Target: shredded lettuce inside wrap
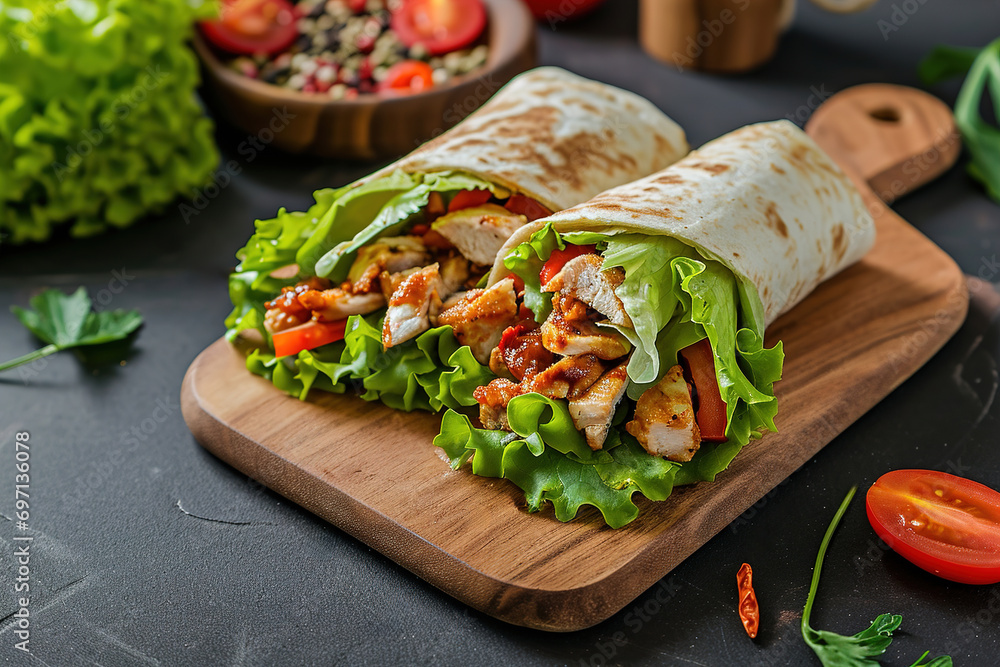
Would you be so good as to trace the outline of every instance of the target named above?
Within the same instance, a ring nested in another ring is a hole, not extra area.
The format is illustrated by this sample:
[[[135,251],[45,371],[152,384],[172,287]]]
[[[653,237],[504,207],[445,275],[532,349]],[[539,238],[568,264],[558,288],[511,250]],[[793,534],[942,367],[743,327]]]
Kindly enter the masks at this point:
[[[635,519],[639,511],[630,498],[637,490],[651,500],[664,500],[675,485],[713,480],[748,442],[767,430],[776,431],[773,419],[778,409],[772,384],[780,379],[783,356],[781,342],[768,350],[763,347],[763,308],[754,285],[738,278],[720,262],[704,257],[698,250],[673,238],[632,234],[609,235],[590,232],[559,233],[548,224],[509,253],[503,264],[525,281],[525,301],[541,323],[551,310],[551,295],[541,292],[539,271],[554,249],[564,249],[566,243],[596,244],[604,259],[604,268],[623,267],[626,278],[616,291],[635,328],[617,327],[635,347],[628,365],[630,399],[635,400],[676,364],[679,350],[705,338],[710,339],[721,395],[727,406],[726,443],[703,443],[692,461],[679,464],[648,455],[622,425],[635,404],[627,400],[620,403],[604,449],[587,457],[588,448],[571,422],[566,404],[533,393],[513,398],[506,414],[514,432],[475,429],[466,416],[450,410],[445,415],[435,444],[442,447],[456,469],[472,456],[472,473],[509,479],[525,491],[529,511],[538,511],[546,500],[552,503],[558,520],[570,521],[582,505],[596,506],[610,527],[619,527]]]
[[[473,389],[493,379],[493,374],[476,360],[468,347],[460,346],[449,327],[436,327],[401,345],[382,351],[381,319],[385,311],[349,318],[345,340],[300,353],[294,358],[276,359],[270,349],[270,336],[264,327],[265,305],[285,287],[312,276],[327,277],[335,283],[344,280],[359,248],[381,237],[398,235],[418,222],[432,192],[441,192],[446,202],[460,190],[487,189],[502,198],[511,193],[477,177],[459,172],[440,172],[414,175],[397,171],[367,183],[316,191],[314,205],[304,212],[279,211],[275,218],[255,222],[255,232],[236,256],[241,261],[228,280],[233,308],[226,320],[227,338],[232,341],[243,331],[257,330],[268,345],[247,357],[247,369],[266,378],[283,391],[304,400],[312,389],[341,393],[351,386],[367,400],[380,400],[394,409],[436,411],[474,405]],[[276,278],[274,271],[297,265],[296,274]]]

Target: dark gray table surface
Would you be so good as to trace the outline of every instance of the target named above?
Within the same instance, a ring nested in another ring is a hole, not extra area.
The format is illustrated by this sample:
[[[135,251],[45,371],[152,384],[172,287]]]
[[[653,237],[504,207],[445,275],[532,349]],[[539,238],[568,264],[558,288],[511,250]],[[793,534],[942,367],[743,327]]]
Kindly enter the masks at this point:
[[[64,353],[0,378],[0,505],[5,520],[14,514],[14,432],[31,432],[32,578],[30,657],[13,648],[14,525],[1,519],[0,653],[9,664],[86,665],[500,664],[817,665],[800,637],[799,622],[817,546],[834,510],[852,483],[864,489],[890,468],[921,467],[953,471],[1000,489],[1000,409],[997,405],[1000,211],[959,168],[897,204],[896,210],[950,253],[967,273],[987,278],[975,286],[969,317],[957,335],[923,369],[656,586],[609,620],[588,631],[556,635],[505,625],[464,606],[365,546],[223,464],[196,445],[179,412],[178,395],[184,371],[196,354],[220,335],[228,306],[225,277],[255,218],[307,206],[315,188],[344,184],[374,167],[284,155],[267,147],[250,158],[238,150],[246,135],[221,127],[217,135],[225,157],[237,160],[242,172],[186,224],[176,207],[126,230],[86,240],[58,239],[46,245],[0,249],[0,360],[28,352],[37,344],[6,312],[6,304],[24,304],[38,288],[86,286],[115,307],[140,308],[147,321],[125,363],[91,367]],[[882,81],[916,85],[915,64],[937,42],[979,46],[1000,33],[998,0],[883,0],[866,13],[836,17],[804,4],[773,62],[750,75],[725,77],[683,73],[647,58],[636,45],[636,4],[614,0],[580,23],[540,29],[540,61],[639,92],[683,124],[694,146],[745,123],[784,117],[805,119],[814,100],[855,84]],[[1000,588],[945,583],[878,547],[858,497],[848,513],[829,553],[813,624],[850,635],[885,610],[905,617],[884,664],[909,665],[925,650],[951,653],[959,666],[1000,663]],[[746,637],[736,615],[735,571],[744,560],[753,564],[763,623],[756,643]],[[957,83],[932,89],[953,103]]]

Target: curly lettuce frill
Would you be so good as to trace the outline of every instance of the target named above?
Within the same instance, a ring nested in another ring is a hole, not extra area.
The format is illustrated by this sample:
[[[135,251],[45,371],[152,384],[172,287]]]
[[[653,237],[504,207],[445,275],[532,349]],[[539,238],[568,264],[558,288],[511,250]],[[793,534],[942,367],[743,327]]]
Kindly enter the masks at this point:
[[[269,380],[283,391],[304,401],[312,389],[341,394],[350,389],[370,401],[378,400],[395,409],[410,411],[419,409],[436,412],[446,407],[456,409],[474,405],[473,390],[495,378],[488,368],[478,363],[467,346],[460,346],[449,327],[437,327],[400,346],[382,351],[381,322],[377,316],[353,316],[348,320],[347,331],[343,341],[299,353],[296,357],[277,358],[267,349],[254,350],[246,360],[248,370]]]
[[[471,473],[480,476],[507,479],[523,489],[529,512],[537,512],[548,502],[552,503],[556,519],[565,522],[572,520],[584,504],[596,508],[610,527],[618,528],[632,522],[640,512],[632,497],[637,492],[654,501],[667,499],[675,486],[703,480],[710,481],[729,464],[739,448],[705,443],[692,461],[682,464],[651,456],[645,452],[634,438],[622,429],[613,428],[602,450],[593,453],[574,427],[565,402],[552,400],[539,394],[525,394],[512,399],[507,409],[513,432],[476,429],[468,417],[451,409],[444,414],[440,433],[433,443],[442,448],[456,470],[471,459]],[[615,422],[623,422],[626,412],[619,410]]]
[[[60,224],[69,223],[72,236],[88,236],[112,227],[124,227],[181,196],[195,196],[199,187],[208,184],[218,161],[211,120],[205,116],[194,94],[199,78],[197,60],[186,44],[196,20],[215,15],[216,4],[198,0],[91,0],[84,2],[45,0],[7,0],[0,3],[0,155],[0,234],[5,242],[45,241]]]

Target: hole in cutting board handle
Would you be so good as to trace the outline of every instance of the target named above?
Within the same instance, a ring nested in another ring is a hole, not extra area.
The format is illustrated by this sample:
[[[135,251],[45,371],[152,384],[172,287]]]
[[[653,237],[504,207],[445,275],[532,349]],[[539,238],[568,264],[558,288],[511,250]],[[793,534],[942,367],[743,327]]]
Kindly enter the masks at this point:
[[[892,123],[897,123],[901,120],[901,116],[898,110],[892,107],[881,107],[869,111],[869,115],[874,119],[881,122]]]

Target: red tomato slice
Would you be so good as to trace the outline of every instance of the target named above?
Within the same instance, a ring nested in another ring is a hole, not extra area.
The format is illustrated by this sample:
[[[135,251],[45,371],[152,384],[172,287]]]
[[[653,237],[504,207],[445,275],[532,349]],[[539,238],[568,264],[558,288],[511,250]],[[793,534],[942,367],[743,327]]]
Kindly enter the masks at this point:
[[[401,5],[391,16],[391,28],[406,46],[411,47],[419,43],[423,45],[431,55],[441,55],[467,46],[476,40],[485,28],[487,15],[481,0],[403,0]]]
[[[557,249],[552,252],[549,258],[544,264],[540,273],[540,282],[543,286],[557,274],[567,262],[576,257],[582,255],[596,252],[596,247],[593,245],[580,245],[566,244],[566,248],[562,250]]]
[[[466,190],[458,192],[453,198],[448,206],[448,211],[451,212],[463,209],[482,205],[488,202],[492,196],[491,192],[487,190],[478,189],[476,190]]]
[[[417,93],[427,89],[433,86],[433,69],[426,63],[414,60],[407,60],[396,63],[388,69],[384,78],[378,85],[378,91],[406,95]]]
[[[871,525],[880,538],[899,554],[922,569],[948,580],[971,584],[992,584],[1000,582],[1000,493],[982,484],[946,473],[926,470],[896,470],[881,476],[869,490],[866,497],[866,510]]]
[[[712,442],[725,442],[727,438],[725,432],[727,424],[727,406],[721,397],[714,365],[714,358],[709,340],[706,338],[680,351],[680,355],[687,364],[689,373],[696,390],[699,404],[696,413],[696,419],[703,441]]]
[[[345,337],[347,318],[330,323],[313,321],[273,334],[272,339],[276,357],[282,357],[295,355],[304,350],[308,350],[341,340]]]
[[[544,206],[533,199],[519,194],[513,194],[507,201],[504,206],[508,210],[514,213],[526,216],[528,222],[551,215],[553,213]]]
[[[288,0],[223,0],[220,20],[200,22],[200,27],[206,38],[219,48],[232,53],[250,55],[261,53],[272,54],[288,48],[299,35],[297,26],[298,12]]]

